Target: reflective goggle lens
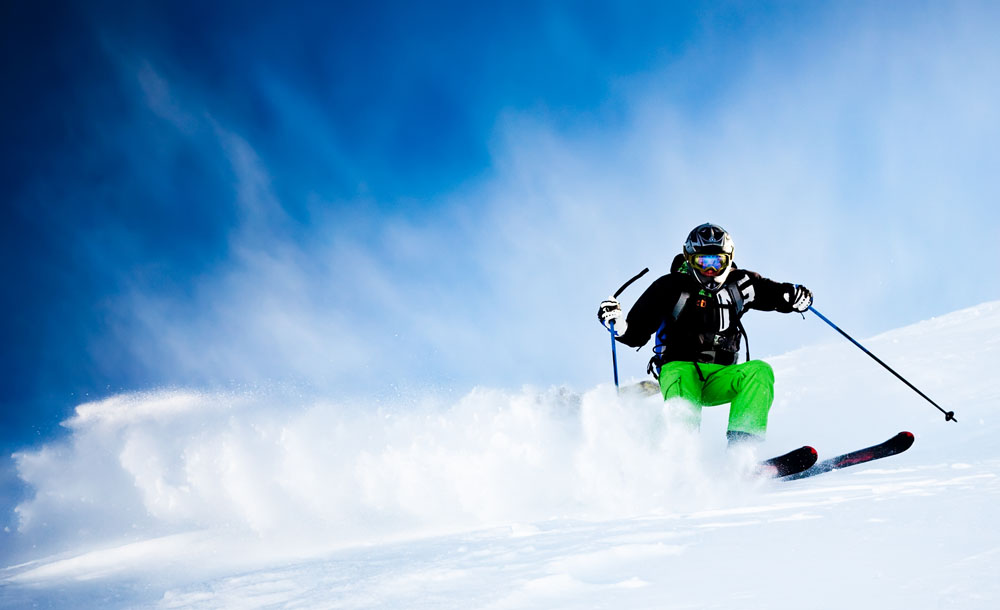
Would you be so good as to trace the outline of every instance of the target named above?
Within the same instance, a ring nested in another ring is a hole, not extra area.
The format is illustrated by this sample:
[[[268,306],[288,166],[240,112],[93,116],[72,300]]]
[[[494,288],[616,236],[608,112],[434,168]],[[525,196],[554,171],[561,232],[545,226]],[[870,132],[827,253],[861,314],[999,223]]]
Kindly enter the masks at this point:
[[[725,254],[696,254],[691,257],[690,261],[697,271],[709,277],[719,275],[725,271],[729,264],[729,255]]]

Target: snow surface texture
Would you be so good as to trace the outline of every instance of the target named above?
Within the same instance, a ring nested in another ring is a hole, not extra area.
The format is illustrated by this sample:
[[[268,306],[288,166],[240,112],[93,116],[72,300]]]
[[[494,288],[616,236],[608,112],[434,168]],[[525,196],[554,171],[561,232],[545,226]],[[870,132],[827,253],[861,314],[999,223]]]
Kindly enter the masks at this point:
[[[672,422],[671,406],[655,398],[617,398],[607,385],[579,394],[563,389],[506,392],[479,389],[457,400],[432,396],[403,405],[302,404],[275,394],[218,395],[179,391],[123,396],[79,406],[66,439],[16,455],[20,475],[36,493],[19,507],[18,544],[1,552],[0,607],[302,608],[1000,608],[1000,531],[994,526],[1000,500],[1000,426],[992,415],[1000,392],[995,383],[1000,357],[1000,303],[989,303],[865,340],[865,344],[943,406],[954,409],[960,423],[952,423],[843,339],[773,359],[778,384],[770,431],[759,458],[813,443],[823,458],[879,442],[906,428],[918,437],[911,451],[889,459],[795,482],[760,481],[748,476],[754,455],[724,450],[725,407],[707,409],[700,434],[688,433]]]

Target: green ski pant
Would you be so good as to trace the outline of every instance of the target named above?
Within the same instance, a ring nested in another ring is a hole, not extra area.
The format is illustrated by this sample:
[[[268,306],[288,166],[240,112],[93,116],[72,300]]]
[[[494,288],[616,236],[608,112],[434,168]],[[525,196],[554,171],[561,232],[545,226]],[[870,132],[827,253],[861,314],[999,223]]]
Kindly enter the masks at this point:
[[[664,400],[679,397],[689,402],[691,411],[688,420],[695,428],[700,424],[702,407],[731,403],[727,430],[741,432],[763,437],[766,431],[769,410],[773,402],[774,390],[774,377],[772,367],[761,360],[752,360],[741,364],[725,365],[676,361],[663,364],[659,374],[659,383]]]

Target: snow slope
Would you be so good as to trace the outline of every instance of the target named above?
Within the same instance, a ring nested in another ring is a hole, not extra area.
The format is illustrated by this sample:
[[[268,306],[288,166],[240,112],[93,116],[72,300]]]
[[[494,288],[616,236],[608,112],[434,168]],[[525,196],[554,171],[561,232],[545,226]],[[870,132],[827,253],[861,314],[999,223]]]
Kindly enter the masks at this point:
[[[579,394],[563,389],[508,392],[480,389],[458,399],[435,395],[394,405],[334,404],[292,399],[281,393],[208,394],[178,391],[124,396],[79,406],[66,438],[17,455],[18,471],[36,495],[17,508],[21,526],[13,547],[1,551],[0,607],[151,608],[999,608],[1000,536],[993,521],[1000,505],[1000,427],[993,415],[1000,391],[993,382],[1000,359],[1000,303],[988,303],[868,339],[864,343],[942,405],[955,410],[960,423],[952,423],[847,342],[831,334],[831,343],[772,359],[778,382],[769,435],[760,453],[770,455],[809,442],[825,457],[878,442],[905,428],[918,437],[911,451],[891,459],[795,482],[756,481],[746,476],[752,456],[724,451],[725,407],[707,409],[700,434],[690,435],[671,425],[669,406],[653,399],[617,399],[607,385]]]

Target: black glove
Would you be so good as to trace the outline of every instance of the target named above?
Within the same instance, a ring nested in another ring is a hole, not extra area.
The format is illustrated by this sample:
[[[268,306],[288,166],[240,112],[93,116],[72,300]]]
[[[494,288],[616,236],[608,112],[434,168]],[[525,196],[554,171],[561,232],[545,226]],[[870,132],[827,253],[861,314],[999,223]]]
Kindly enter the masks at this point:
[[[805,287],[800,285],[796,285],[791,293],[786,295],[792,310],[801,313],[807,311],[812,304],[813,300],[813,294]]]

